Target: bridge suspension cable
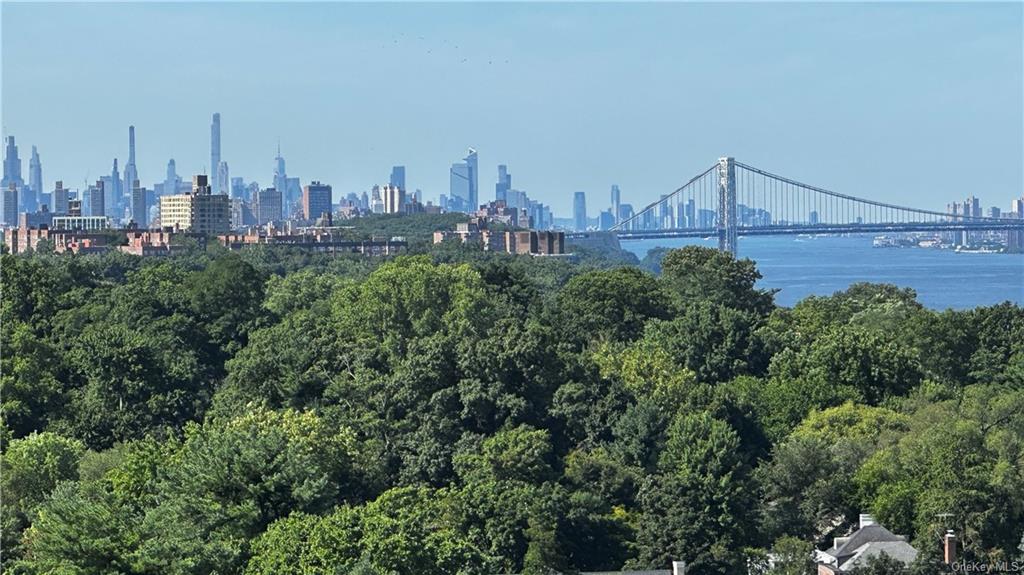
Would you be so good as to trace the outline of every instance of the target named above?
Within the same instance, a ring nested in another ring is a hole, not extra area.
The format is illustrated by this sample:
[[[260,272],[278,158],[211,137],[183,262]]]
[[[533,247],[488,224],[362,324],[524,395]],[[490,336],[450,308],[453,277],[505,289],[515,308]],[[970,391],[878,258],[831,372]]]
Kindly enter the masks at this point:
[[[676,189],[634,212],[629,204],[621,204],[619,213],[612,214],[615,222],[610,229],[624,238],[655,237],[689,237],[718,236],[720,249],[735,252],[738,235],[761,235],[815,233],[863,233],[921,231],[933,233],[972,233],[976,230],[1003,230],[1024,233],[1024,221],[980,216],[980,207],[967,208],[963,205],[946,213],[853,196],[804,183],[724,157]]]

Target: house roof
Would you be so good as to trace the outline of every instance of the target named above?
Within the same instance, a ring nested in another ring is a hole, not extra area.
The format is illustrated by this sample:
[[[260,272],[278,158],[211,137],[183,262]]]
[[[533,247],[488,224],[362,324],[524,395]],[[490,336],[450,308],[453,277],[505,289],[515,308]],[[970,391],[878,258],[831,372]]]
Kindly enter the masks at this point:
[[[857,531],[850,535],[848,539],[838,547],[834,547],[826,551],[827,554],[837,559],[840,564],[844,563],[847,558],[857,553],[860,548],[869,543],[898,542],[905,542],[905,537],[894,534],[879,524],[872,524],[863,527]]]
[[[854,555],[840,565],[840,569],[845,572],[859,566],[864,566],[869,558],[876,557],[883,553],[905,564],[912,563],[916,558],[918,553],[916,549],[904,541],[887,541],[883,542],[871,542],[860,547]]]

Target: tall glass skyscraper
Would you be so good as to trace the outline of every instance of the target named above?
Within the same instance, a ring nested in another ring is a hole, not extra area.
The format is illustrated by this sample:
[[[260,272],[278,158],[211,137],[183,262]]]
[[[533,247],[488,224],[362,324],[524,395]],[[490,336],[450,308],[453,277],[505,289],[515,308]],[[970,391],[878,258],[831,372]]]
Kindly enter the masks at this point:
[[[123,179],[123,183],[120,191],[130,193],[133,188],[135,180],[140,180],[136,169],[135,156],[135,135],[134,126],[129,126],[129,154],[128,161],[124,168]]]
[[[396,186],[402,190],[406,190],[406,181],[405,166],[393,166],[389,182],[391,186]]]
[[[495,187],[495,201],[507,201],[507,196],[508,192],[511,188],[511,175],[507,169],[507,165],[498,165],[498,180]]]
[[[613,184],[611,187],[611,202],[612,214],[614,221],[616,224],[620,222],[621,214],[620,215],[621,195],[618,184]]]
[[[479,208],[478,187],[478,161],[476,149],[470,148],[467,155],[462,161],[452,164],[450,172],[450,196],[448,209],[456,211],[473,212]]]
[[[587,227],[587,216],[586,207],[585,192],[579,191],[574,194],[573,210],[574,216],[574,226],[577,231],[585,231]]]
[[[175,161],[172,157],[169,161],[167,166],[166,175],[163,187],[163,195],[174,195],[178,193],[177,190],[179,178],[176,173],[176,166]]]
[[[222,182],[220,178],[221,151],[220,142],[220,113],[214,113],[212,118],[211,129],[211,157],[209,171],[212,182],[212,194],[226,193],[226,189],[222,191]]]
[[[42,198],[44,192],[43,188],[41,166],[40,158],[36,146],[32,146],[32,153],[29,166],[30,171],[29,178],[29,184],[32,191],[32,198],[24,200],[26,211],[35,211],[39,206],[39,202]],[[29,205],[30,201],[32,205]]]
[[[2,185],[5,190],[8,188],[10,183],[15,183],[20,189],[24,184],[21,173],[21,161],[18,155],[18,150],[14,136],[8,136],[6,141],[3,171],[3,176]]]

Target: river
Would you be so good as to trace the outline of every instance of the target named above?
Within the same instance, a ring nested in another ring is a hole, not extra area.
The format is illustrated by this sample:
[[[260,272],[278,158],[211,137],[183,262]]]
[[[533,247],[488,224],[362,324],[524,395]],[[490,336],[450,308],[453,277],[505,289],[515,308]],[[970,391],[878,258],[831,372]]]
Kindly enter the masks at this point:
[[[933,309],[963,309],[1009,301],[1024,306],[1024,254],[957,253],[951,250],[916,248],[873,248],[871,236],[819,236],[815,237],[764,236],[739,238],[739,257],[753,259],[763,277],[758,287],[779,289],[775,302],[789,307],[808,295],[829,295],[856,282],[888,283],[915,289],[921,303]],[[622,240],[621,246],[642,259],[650,249],[658,247],[679,247],[690,244],[717,246],[717,240],[685,239]]]

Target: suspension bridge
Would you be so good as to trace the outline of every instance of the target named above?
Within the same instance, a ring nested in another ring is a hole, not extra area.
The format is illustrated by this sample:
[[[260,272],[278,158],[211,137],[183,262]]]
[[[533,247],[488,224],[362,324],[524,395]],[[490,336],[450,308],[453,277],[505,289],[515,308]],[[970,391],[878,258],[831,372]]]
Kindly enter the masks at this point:
[[[1006,231],[1017,234],[1024,233],[1024,219],[983,217],[978,213],[957,210],[947,213],[898,205],[844,194],[803,183],[744,164],[731,157],[724,157],[671,193],[624,218],[610,229],[620,240],[717,236],[719,249],[736,254],[738,236],[759,235],[926,232],[945,233],[965,233],[988,231]]]

